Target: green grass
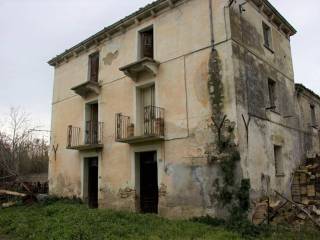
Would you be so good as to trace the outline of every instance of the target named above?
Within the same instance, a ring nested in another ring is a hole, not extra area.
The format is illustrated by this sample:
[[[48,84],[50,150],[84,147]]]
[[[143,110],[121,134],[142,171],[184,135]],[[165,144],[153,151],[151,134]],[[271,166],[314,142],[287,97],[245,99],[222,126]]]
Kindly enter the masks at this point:
[[[113,211],[109,210],[98,210],[88,209],[85,205],[63,201],[59,201],[51,204],[45,205],[20,206],[7,209],[0,209],[0,236],[5,235],[14,240],[26,240],[30,239],[37,240],[92,240],[115,239],[149,239],[153,240],[164,239],[207,239],[226,240],[247,239],[238,233],[227,230],[224,226],[214,227],[207,224],[185,221],[176,221],[168,220],[152,215],[144,215]],[[275,231],[269,231],[267,236],[260,235],[259,239],[319,239],[319,233],[304,231],[306,232],[296,232],[281,230]]]

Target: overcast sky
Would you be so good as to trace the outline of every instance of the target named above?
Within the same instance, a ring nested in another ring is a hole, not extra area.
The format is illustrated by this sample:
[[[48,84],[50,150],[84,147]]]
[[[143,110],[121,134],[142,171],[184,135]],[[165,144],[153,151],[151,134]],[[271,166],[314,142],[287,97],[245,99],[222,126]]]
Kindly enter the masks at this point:
[[[50,121],[53,75],[53,69],[46,62],[54,56],[69,48],[105,27],[111,24],[148,3],[152,0],[123,0],[119,1],[109,0],[0,0],[0,117],[9,112],[11,106],[18,106],[28,111],[36,122],[42,124],[46,129],[50,129]],[[292,48],[296,82],[300,82],[320,94],[320,49],[319,45],[320,39],[319,25],[320,21],[320,0],[308,0],[303,2],[299,0],[270,0],[297,30],[298,34],[292,38]]]

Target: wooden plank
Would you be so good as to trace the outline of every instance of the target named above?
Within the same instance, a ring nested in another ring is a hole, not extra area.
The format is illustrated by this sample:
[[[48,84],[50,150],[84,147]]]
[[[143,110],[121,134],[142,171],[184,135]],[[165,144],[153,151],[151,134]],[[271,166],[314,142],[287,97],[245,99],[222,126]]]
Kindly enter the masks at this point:
[[[296,207],[301,211],[306,214],[311,221],[319,228],[320,228],[320,223],[319,223],[312,217],[310,212],[304,208],[290,200],[278,192],[276,190],[275,193],[285,200],[291,203],[292,205]]]
[[[300,175],[300,183],[303,184],[307,183],[307,175],[303,173],[301,174]]]
[[[22,182],[21,184],[30,194],[34,194],[32,192],[26,184]]]
[[[307,188],[307,193],[308,197],[315,197],[316,195],[315,186],[313,185],[308,185]]]
[[[0,190],[0,195],[8,195],[21,197],[25,197],[27,196],[26,194],[10,191],[4,190]]]
[[[305,186],[300,186],[300,194],[303,195],[307,195],[307,187]]]
[[[8,208],[16,205],[18,203],[16,202],[6,202],[8,203],[3,203],[1,206],[4,208]]]
[[[257,206],[255,208],[254,215],[253,213],[252,220],[253,224],[258,225],[262,223],[263,223],[267,216],[268,210],[268,204],[265,202],[264,202],[257,204]]]

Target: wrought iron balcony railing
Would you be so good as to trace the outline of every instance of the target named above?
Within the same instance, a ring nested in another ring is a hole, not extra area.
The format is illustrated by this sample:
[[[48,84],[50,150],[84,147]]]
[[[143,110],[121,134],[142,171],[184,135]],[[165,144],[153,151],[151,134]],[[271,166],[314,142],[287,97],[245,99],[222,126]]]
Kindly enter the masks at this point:
[[[68,126],[67,137],[67,148],[70,149],[81,150],[85,150],[101,148],[103,147],[103,124],[102,122],[92,121],[87,121],[85,125],[85,130],[86,131],[82,132],[80,127]]]
[[[159,140],[164,139],[164,109],[159,107],[153,106],[144,106],[142,129],[140,130],[140,134],[135,134],[135,125],[131,122],[131,118],[129,116],[125,116],[121,113],[116,114],[116,141],[120,142],[133,143],[138,142]]]

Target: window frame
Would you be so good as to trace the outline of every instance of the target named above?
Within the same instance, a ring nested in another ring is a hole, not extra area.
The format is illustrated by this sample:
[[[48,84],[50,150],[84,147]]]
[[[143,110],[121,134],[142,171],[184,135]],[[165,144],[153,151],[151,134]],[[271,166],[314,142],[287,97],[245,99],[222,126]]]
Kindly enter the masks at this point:
[[[263,21],[262,23],[263,35],[264,43],[264,47],[266,48],[273,53],[274,53],[273,48],[272,30],[272,27],[270,25]]]
[[[316,112],[315,106],[312,102],[310,105],[310,107],[311,121],[311,125],[312,127],[317,129],[318,127],[317,123]]]
[[[276,81],[270,78],[268,78],[268,95],[269,105],[269,109],[276,111],[278,107],[277,104],[277,90],[276,92],[277,83]]]
[[[155,40],[154,25],[150,25],[138,31],[138,60],[140,60],[146,57],[145,55],[144,57],[143,44],[143,33],[147,32],[152,30],[152,57],[150,57],[148,58],[154,59],[155,53]]]
[[[283,153],[283,147],[279,145],[274,145],[273,149],[274,155],[275,172],[275,176],[278,177],[284,177],[285,175],[284,171],[283,156],[282,151]]]

